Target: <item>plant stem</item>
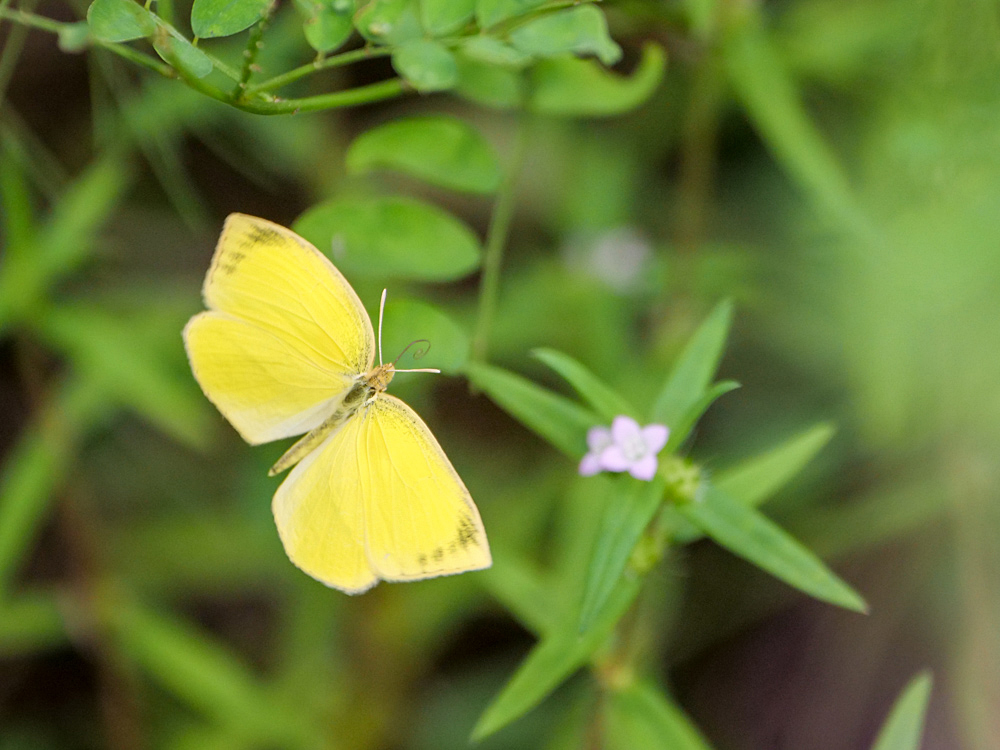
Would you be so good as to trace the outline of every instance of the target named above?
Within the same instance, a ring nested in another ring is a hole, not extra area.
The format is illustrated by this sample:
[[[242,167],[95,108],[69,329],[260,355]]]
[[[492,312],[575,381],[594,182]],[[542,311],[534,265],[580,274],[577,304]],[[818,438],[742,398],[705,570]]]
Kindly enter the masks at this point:
[[[128,60],[168,78],[177,77],[171,67],[148,55],[125,45],[93,39],[92,42],[95,47],[103,48]],[[63,29],[73,24],[58,21],[17,9],[10,9],[0,3],[0,19],[6,19],[19,24],[57,34]]]
[[[405,93],[408,89],[401,79],[395,78],[377,83],[346,90],[296,99],[280,99],[244,98],[235,100],[212,84],[179,71],[189,86],[205,95],[241,110],[256,114],[267,115],[292,114],[361,105],[395,97]]]
[[[480,288],[479,307],[474,335],[472,340],[470,358],[472,362],[484,363],[487,359],[489,338],[498,298],[501,265],[515,206],[516,183],[523,164],[527,145],[528,115],[522,111],[519,120],[511,163],[495,202],[488,230],[484,254]]]
[[[277,89],[282,87],[320,70],[346,65],[357,61],[390,55],[391,49],[383,47],[365,47],[360,49],[316,60],[279,75],[273,77],[259,84],[247,87],[245,91],[248,95]]]
[[[9,33],[0,58],[0,103],[4,99],[6,91],[23,48],[28,33],[26,26],[16,26]],[[10,0],[0,0],[0,11],[6,10]],[[36,3],[31,2],[30,5],[33,9]]]
[[[243,53],[243,62],[236,89],[233,94],[233,99],[239,99],[244,95],[254,68],[257,55],[262,45],[261,39],[264,31],[269,24],[272,10],[275,5],[271,4],[263,16],[250,32],[246,49]]]

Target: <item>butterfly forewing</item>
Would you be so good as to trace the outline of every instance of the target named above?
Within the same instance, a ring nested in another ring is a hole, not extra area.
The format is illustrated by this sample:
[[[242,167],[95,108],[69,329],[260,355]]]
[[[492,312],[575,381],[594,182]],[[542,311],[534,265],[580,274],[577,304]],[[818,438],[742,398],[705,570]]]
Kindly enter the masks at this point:
[[[257,444],[306,432],[318,426],[330,410],[329,401],[341,398],[351,383],[350,376],[325,369],[309,358],[309,352],[301,349],[295,340],[274,335],[256,325],[223,313],[211,311],[194,316],[185,329],[184,336],[194,374],[205,393],[246,441]]]
[[[371,323],[356,294],[336,268],[317,249],[287,229],[258,218],[234,214],[227,219],[204,286],[205,301],[211,310],[194,317],[186,328],[184,336],[193,371],[206,394],[248,442],[259,443],[304,433],[320,425],[355,379],[372,365],[374,341]]]
[[[255,217],[233,214],[226,221],[204,287],[205,302],[210,308],[229,313],[288,340],[292,340],[318,364],[330,370],[356,375],[367,371],[373,363],[374,335],[370,320],[355,292],[332,263],[313,246],[288,229]]]

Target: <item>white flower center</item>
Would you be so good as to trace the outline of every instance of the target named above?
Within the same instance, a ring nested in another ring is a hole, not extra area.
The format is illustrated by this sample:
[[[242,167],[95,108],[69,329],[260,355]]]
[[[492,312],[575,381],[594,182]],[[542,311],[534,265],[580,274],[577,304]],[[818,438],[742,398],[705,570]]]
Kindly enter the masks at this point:
[[[648,448],[643,440],[641,435],[631,436],[620,445],[626,458],[631,462],[636,462],[645,456],[648,452]]]

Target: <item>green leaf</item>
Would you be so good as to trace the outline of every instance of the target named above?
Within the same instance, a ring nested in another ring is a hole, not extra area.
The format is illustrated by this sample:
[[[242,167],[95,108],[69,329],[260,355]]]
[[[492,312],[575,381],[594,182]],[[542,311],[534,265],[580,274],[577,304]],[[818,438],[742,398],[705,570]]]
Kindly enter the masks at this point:
[[[247,29],[261,18],[274,0],[194,0],[191,12],[191,28],[196,37],[203,38],[225,37],[233,35]]]
[[[932,685],[932,675],[928,672],[922,672],[912,679],[895,703],[873,746],[873,750],[919,750],[923,729],[926,711],[930,697]]]
[[[527,65],[532,58],[509,45],[493,37],[483,36],[473,36],[463,40],[460,47],[462,53],[471,59],[485,63],[513,68],[521,68]]]
[[[350,36],[353,30],[353,16],[355,9],[354,0],[294,0],[294,4],[305,18],[303,27],[306,38],[311,47],[320,53],[329,53],[341,47]]]
[[[475,6],[475,0],[420,0],[420,14],[423,27],[430,35],[437,36],[449,34],[459,29],[471,20]]]
[[[718,0],[683,0],[684,9],[690,29],[699,40],[708,40],[717,23],[718,15]]]
[[[475,14],[478,25],[483,29],[487,29],[500,22],[523,15],[544,4],[549,0],[475,0]]]
[[[97,39],[107,42],[123,42],[151,36],[156,29],[156,23],[152,14],[141,5],[133,0],[94,0],[87,12],[87,20],[92,32]]]
[[[294,230],[320,248],[332,253],[334,264],[349,274],[382,277],[388,276],[428,281],[448,281],[464,277],[480,265],[480,249],[478,239],[466,225],[438,207],[409,198],[388,197],[375,199],[353,198],[336,199],[314,206],[294,223]]]
[[[539,61],[531,71],[531,95],[530,107],[533,111],[548,115],[584,117],[600,117],[617,115],[636,108],[649,98],[661,80],[665,68],[666,58],[663,49],[653,43],[644,47],[640,63],[630,76],[626,77],[610,72],[593,60],[582,60],[574,57],[556,58]]]
[[[597,649],[603,645],[619,620],[633,602],[641,586],[637,577],[624,580],[614,591],[612,596],[590,629],[579,634],[574,623],[566,623],[538,643],[518,668],[510,680],[481,715],[472,733],[473,742],[482,740],[523,715],[536,706],[560,684],[588,661]]]
[[[710,750],[710,746],[686,714],[655,685],[647,680],[639,680],[611,693],[606,710],[606,721],[609,750],[693,750]]]
[[[733,499],[722,491],[710,485],[702,500],[677,505],[679,512],[721,546],[790,585],[815,598],[858,612],[867,612],[867,605],[856,592],[828,569],[816,556],[771,521],[754,509]]]
[[[9,600],[3,601],[4,615],[0,619],[0,657],[23,656],[27,654],[66,648],[68,635],[64,619],[68,604],[50,591],[20,592]]]
[[[469,339],[466,333],[450,318],[434,306],[418,300],[389,298],[386,304],[383,334],[383,351],[388,361],[394,359],[412,342],[422,339],[429,343],[418,343],[408,349],[406,355],[396,364],[400,368],[439,368],[445,373],[456,373],[464,367],[469,352]],[[427,353],[419,359],[414,359],[414,355],[422,350]]]
[[[263,744],[280,747],[303,746],[315,728],[311,726],[305,713],[277,703],[260,685],[243,663],[225,649],[185,623],[170,619],[135,603],[112,598],[106,594],[102,604],[107,626],[115,638],[123,654],[142,667],[143,671],[168,691],[215,721],[227,726],[240,728],[241,732]]]
[[[818,424],[761,454],[715,474],[712,481],[718,489],[747,505],[759,505],[770,497],[801,471],[828,442],[834,434],[834,428],[828,424]]]
[[[354,18],[355,26],[360,34],[370,42],[387,45],[398,45],[421,37],[423,33],[415,0],[373,0],[359,9]]]
[[[68,354],[77,369],[93,381],[102,385],[106,393],[119,403],[131,408],[167,433],[191,445],[204,445],[208,436],[209,412],[203,400],[186,373],[181,374],[157,352],[147,338],[135,334],[136,321],[121,319],[93,306],[81,304],[71,305],[67,304],[47,311],[36,323],[37,329],[54,347]]]
[[[4,597],[20,564],[28,552],[47,513],[54,494],[72,467],[78,444],[89,429],[107,413],[108,402],[101,387],[92,381],[71,379],[61,386],[50,403],[46,404],[29,427],[23,431],[13,449],[9,451],[0,470],[0,598]]]
[[[765,30],[759,13],[752,12],[735,24],[723,40],[721,55],[730,84],[778,161],[814,200],[820,206],[851,225],[859,225],[863,220],[846,177],[834,154],[804,108],[792,76]]]
[[[518,71],[490,60],[485,62],[469,54],[461,46],[456,53],[456,62],[458,74],[458,81],[455,91],[462,96],[480,105],[502,109],[520,106],[524,99],[524,76]]]
[[[163,60],[180,71],[194,78],[203,78],[210,74],[214,68],[213,62],[207,55],[192,44],[172,27],[161,21],[153,37],[153,47]]]
[[[467,368],[467,376],[474,386],[486,393],[493,401],[519,421],[572,459],[579,460],[586,450],[586,434],[588,429],[601,421],[597,416],[569,400],[526,379],[497,367],[483,364],[470,364]]]
[[[655,477],[651,482],[643,482],[627,477],[620,477],[617,484],[620,489],[619,493],[609,497],[598,538],[593,550],[584,587],[578,627],[581,632],[588,629],[610,598],[616,587],[620,585],[633,551],[661,504],[665,487],[662,477]]]
[[[481,579],[488,590],[520,623],[540,637],[556,631],[560,623],[558,619],[560,614],[559,610],[553,608],[550,594],[544,585],[542,576],[529,561],[512,551],[502,551],[494,549],[494,557],[505,560],[503,565],[496,565],[483,573]]]
[[[569,53],[580,55],[594,54],[606,65],[611,65],[621,58],[621,48],[609,37],[606,20],[602,11],[591,5],[583,5],[543,16],[519,26],[509,34],[510,44],[525,54],[541,57],[553,57]]]
[[[581,397],[597,412],[609,422],[616,416],[624,414],[636,418],[638,413],[619,395],[579,362],[567,355],[552,349],[541,348],[533,350],[532,354],[549,366],[569,382]]]
[[[392,64],[395,70],[417,90],[423,93],[446,90],[454,87],[458,81],[458,71],[455,59],[451,52],[442,44],[433,40],[417,39],[399,45],[392,53]]]
[[[495,151],[479,132],[459,119],[442,115],[437,116],[413,117],[392,121],[364,133],[351,144],[346,157],[347,170],[356,173],[381,168],[395,169],[446,188],[477,193],[492,193],[498,188],[501,178],[501,169]]]
[[[716,371],[722,356],[732,317],[732,304],[726,301],[719,304],[700,326],[682,352],[654,404],[650,418],[652,422],[665,424],[672,429],[703,396]]]
[[[739,383],[727,380],[719,382],[710,387],[685,413],[671,428],[667,450],[672,451],[676,450],[690,434],[695,425],[711,405],[722,396],[740,387]]]
[[[59,29],[58,34],[58,44],[60,51],[72,54],[82,52],[89,47],[92,39],[92,33],[88,22],[84,21],[66,24]]]

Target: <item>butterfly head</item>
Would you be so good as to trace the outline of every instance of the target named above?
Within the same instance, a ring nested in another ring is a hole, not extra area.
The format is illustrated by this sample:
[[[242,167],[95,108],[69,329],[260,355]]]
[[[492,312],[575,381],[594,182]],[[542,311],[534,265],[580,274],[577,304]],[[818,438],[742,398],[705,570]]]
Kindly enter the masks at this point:
[[[396,371],[393,361],[378,366],[374,368],[364,376],[366,384],[370,390],[377,393],[384,392],[387,388],[393,377]]]

